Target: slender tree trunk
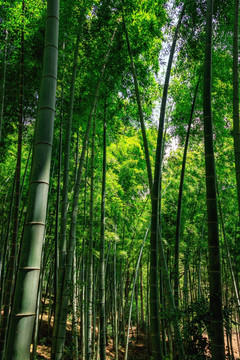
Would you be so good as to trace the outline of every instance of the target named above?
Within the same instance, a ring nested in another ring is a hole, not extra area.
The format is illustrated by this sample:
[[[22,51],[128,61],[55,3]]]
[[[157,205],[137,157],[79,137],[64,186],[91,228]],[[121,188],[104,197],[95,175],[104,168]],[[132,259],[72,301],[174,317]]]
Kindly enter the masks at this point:
[[[74,104],[75,84],[77,69],[77,65],[79,49],[79,45],[81,33],[82,25],[84,17],[85,8],[82,9],[80,17],[80,22],[78,25],[78,31],[75,46],[73,64],[71,81],[70,86],[70,100],[68,114],[68,119],[66,132],[66,136],[64,146],[64,153],[65,155],[64,160],[63,183],[63,191],[61,209],[61,226],[59,244],[59,267],[57,276],[58,280],[55,307],[55,315],[53,333],[52,358],[55,351],[56,341],[56,337],[57,331],[59,327],[59,315],[62,292],[63,292],[63,284],[64,274],[66,262],[66,242],[67,220],[68,205],[69,185],[69,168],[70,156],[71,144],[72,122]]]
[[[124,295],[124,285],[123,287],[124,280],[124,276],[122,276],[122,280],[120,282],[120,295],[119,310],[119,314],[121,314],[121,324],[122,334],[124,346],[126,349],[126,344],[125,327],[125,312]],[[121,270],[120,273],[121,274],[122,274]]]
[[[89,232],[88,255],[88,313],[87,322],[88,326],[87,347],[87,360],[91,360],[92,356],[92,347],[93,335],[92,329],[93,307],[93,275],[94,277],[93,270],[93,215],[94,207],[93,209],[94,201],[94,171],[95,149],[95,125],[96,117],[94,120],[92,138],[92,145],[91,168],[91,178],[90,201],[90,207]]]
[[[12,296],[14,285],[16,268],[17,246],[18,235],[19,219],[20,191],[21,164],[22,142],[23,114],[23,74],[24,66],[23,68],[24,54],[24,0],[22,3],[22,15],[21,44],[20,67],[19,101],[18,118],[18,140],[17,161],[16,168],[15,191],[14,207],[13,224],[13,232],[12,236],[10,258],[8,266],[5,284],[5,291],[3,303],[3,316],[1,320],[0,353],[0,359],[3,359],[3,357],[6,339],[9,320],[9,311],[11,308]]]
[[[190,116],[189,119],[188,127],[185,144],[184,151],[182,166],[180,182],[179,189],[178,202],[177,217],[176,228],[175,251],[174,275],[174,294],[175,302],[177,309],[179,306],[179,256],[180,236],[181,222],[182,202],[182,198],[184,181],[186,161],[187,157],[188,146],[190,134],[191,127],[194,111],[197,94],[200,80],[200,76],[196,86],[196,87],[193,99]]]
[[[150,358],[151,354],[151,350],[150,335],[150,312],[149,299],[150,297],[149,292],[150,294],[149,286],[150,270],[149,272],[150,262],[150,250],[148,253],[147,270],[147,280],[148,278],[147,285],[147,299],[146,310],[146,314],[147,332],[147,337],[146,342],[148,350],[148,355]]]
[[[228,242],[225,230],[224,221],[219,193],[218,190],[218,185],[217,187],[218,203],[219,207],[219,211],[220,219],[222,227],[222,231],[224,242],[226,252],[227,256],[227,261],[231,276],[233,286],[235,297],[236,305],[238,310],[239,316],[240,314],[240,297],[237,284],[236,278],[233,270],[230,252],[229,251]]]
[[[0,310],[2,307],[2,301],[1,299],[3,294],[2,293],[2,275],[4,271],[3,266],[3,261],[5,249],[4,244],[5,246],[4,235],[4,226],[6,222],[5,220],[6,208],[6,202],[8,198],[9,193],[9,189],[6,193],[3,203],[3,206],[1,216],[1,228],[0,247],[0,294],[1,292],[0,301]],[[0,318],[1,320],[1,316],[0,314]]]
[[[13,181],[11,196],[9,210],[9,214],[7,222],[7,226],[5,236],[3,249],[3,253],[2,258],[3,256],[2,265],[1,277],[1,281],[0,288],[1,286],[0,301],[0,309],[2,309],[3,299],[5,283],[5,279],[6,275],[5,272],[6,265],[8,261],[8,244],[9,240],[10,226],[12,218],[13,207],[14,197],[15,185],[16,171],[15,174]],[[0,314],[0,319],[1,317],[1,312]]]
[[[212,354],[213,360],[221,360],[225,359],[222,308],[222,289],[221,276],[220,255],[219,244],[218,221],[216,190],[216,179],[214,153],[213,142],[212,117],[211,108],[211,69],[212,47],[212,16],[213,0],[207,0],[207,7],[206,34],[204,73],[203,113],[204,117],[204,132],[205,154],[206,176],[207,202],[208,228],[208,240],[209,262],[210,296],[210,309],[211,313],[210,320],[210,333]]]
[[[7,58],[8,37],[8,31],[6,28],[5,33],[5,45],[4,52],[3,73],[1,95],[1,100],[0,119],[0,140],[1,142],[2,134],[3,117],[4,111],[5,91],[6,77]]]
[[[180,15],[174,36],[169,58],[168,63],[164,86],[161,107],[160,113],[158,134],[156,154],[154,179],[152,195],[152,200],[151,239],[150,244],[151,248],[150,265],[150,320],[151,332],[152,352],[153,360],[158,360],[162,358],[161,350],[160,331],[159,306],[158,274],[159,273],[158,262],[158,243],[162,242],[160,234],[159,219],[159,209],[160,187],[162,156],[162,149],[165,114],[171,69],[178,33],[181,23],[185,8],[184,6]],[[160,251],[163,252],[163,244],[160,244]]]
[[[39,283],[38,294],[37,298],[36,313],[34,328],[33,339],[33,344],[31,358],[33,360],[35,360],[36,356],[37,349],[38,335],[40,331],[42,326],[43,316],[46,300],[48,291],[48,285],[50,280],[51,282],[51,279],[52,263],[49,272],[49,278],[47,284],[44,300],[44,302],[41,307],[41,303],[42,293],[44,274],[44,265],[41,268]],[[44,264],[44,250],[43,249],[42,256],[42,264]],[[40,316],[40,309],[42,308],[41,315],[41,319]]]
[[[136,288],[135,291],[135,295],[136,311],[136,340],[138,343],[139,335],[139,300],[138,302],[139,296],[139,277],[138,275],[137,281],[135,287]]]
[[[137,101],[139,116],[141,127],[144,145],[145,152],[145,156],[147,168],[149,183],[150,185],[151,183],[150,190],[150,194],[152,190],[152,182],[153,184],[151,165],[147,139],[145,126],[143,113],[141,103],[139,88],[138,84],[137,75],[133,58],[130,42],[123,12],[122,11],[123,26],[126,38],[128,50],[128,53],[130,58],[132,71],[133,79],[134,79],[135,93]]]
[[[76,258],[76,249],[75,247],[73,262],[73,302],[72,300],[73,308],[72,322],[73,340],[73,360],[78,360],[78,334],[77,323],[78,325],[77,316],[77,277]]]
[[[184,255],[184,275],[183,292],[183,309],[186,311],[189,305],[189,298],[188,281],[189,263],[189,255],[187,250]],[[184,318],[184,322],[186,323],[189,317],[189,314],[187,314],[186,318],[186,322]],[[189,238],[187,241],[187,248],[188,250],[189,242]]]
[[[119,291],[120,295],[119,302],[119,319],[121,323],[121,325],[119,325],[119,338],[120,336],[120,332],[122,329],[122,334],[124,345],[125,349],[126,348],[126,344],[125,327],[125,306],[124,291],[125,275],[126,271],[123,271],[123,259],[122,257],[120,261],[119,272]],[[126,221],[124,220],[123,224],[122,243],[122,252],[124,248],[125,238]],[[124,210],[123,217],[124,219],[125,217],[125,208]]]
[[[165,305],[164,288],[163,273],[161,270],[160,275],[160,302],[161,310],[160,314],[161,320],[161,334],[162,346],[163,356],[167,356],[166,341],[166,327],[165,310]]]
[[[54,239],[55,246],[55,250],[54,248],[55,254],[55,263],[54,284],[54,303],[56,306],[57,298],[58,279],[59,263],[59,216],[60,202],[61,182],[61,174],[62,154],[62,121],[61,119],[60,132],[59,144],[58,165],[58,178],[57,189],[56,210],[55,231],[55,241]],[[55,312],[54,310],[54,314],[55,316]]]
[[[103,159],[102,182],[102,191],[101,214],[101,223],[100,246],[100,360],[105,360],[106,356],[106,333],[105,326],[106,328],[105,309],[105,301],[106,297],[105,290],[105,208],[106,186],[106,164],[107,166],[106,157],[106,102],[105,105],[104,113],[103,134]]]
[[[98,317],[98,328],[97,341],[97,345],[96,356],[96,360],[98,360],[100,357],[100,331],[99,333],[100,325],[100,320]]]
[[[199,241],[198,248],[198,300],[199,302],[202,294],[201,285],[201,280],[202,274],[201,270],[202,256],[202,251],[201,244]],[[203,221],[201,235],[201,241],[203,244],[204,234],[204,218]]]
[[[237,186],[238,201],[239,215],[239,221],[240,219],[240,139],[239,116],[239,58],[238,60],[239,54],[239,0],[235,0],[234,30],[233,47],[233,126],[234,144],[235,162],[235,166]]]
[[[160,259],[161,270],[163,274],[163,277],[166,290],[166,294],[170,311],[171,313],[171,320],[173,325],[175,338],[175,343],[178,353],[178,358],[179,360],[183,360],[185,359],[184,355],[184,351],[181,333],[178,318],[178,314],[175,305],[173,293],[169,276],[168,271],[167,263],[165,258],[165,254],[163,246],[163,241],[159,242],[160,247],[159,251]]]
[[[114,329],[113,334],[114,332],[114,343],[115,355],[115,359],[118,360],[118,341],[119,343],[118,336],[118,320],[117,301],[117,267],[116,248],[116,238],[114,241],[114,250],[113,269],[113,273],[114,271],[113,278],[113,287],[114,285],[113,294],[113,312],[114,320],[113,318]]]
[[[142,265],[142,261],[140,264],[140,290],[141,306],[141,324],[143,328],[145,328],[145,324],[144,309],[143,290],[143,276]]]
[[[23,175],[21,187],[20,194],[20,204],[22,200],[22,203],[22,208],[19,217],[19,228],[22,228],[21,224],[23,217],[23,212],[24,210],[27,197],[27,195],[23,200],[22,199],[23,189],[25,181],[28,168],[30,161],[32,150],[32,145],[31,148],[29,150],[27,161],[25,167],[24,173]]]
[[[93,298],[92,307],[93,305],[92,318],[93,318],[92,323],[93,330],[92,335],[92,359],[95,359],[96,351],[96,317],[97,313],[96,308],[96,299],[98,295],[98,293],[96,287],[96,281],[98,277],[98,271],[96,271],[96,259],[94,255],[93,258]],[[95,240],[93,243],[93,249],[95,249]]]
[[[129,335],[131,319],[133,303],[135,290],[136,284],[138,277],[138,271],[141,260],[143,250],[145,242],[147,238],[151,224],[150,223],[145,234],[140,251],[138,258],[137,265],[136,263],[135,275],[133,283],[132,294],[130,306],[128,321],[127,335],[126,342],[126,347],[124,360],[127,360],[128,358],[128,351],[129,339]]]
[[[86,241],[84,236],[82,243],[82,285],[83,283],[82,292],[82,317],[81,325],[82,345],[82,360],[85,360],[86,356],[86,255],[85,253]],[[85,181],[84,200],[83,221],[83,233],[85,232],[86,222],[86,206],[87,186],[87,182],[88,162],[88,151],[87,153],[86,165],[85,174]]]
[[[43,73],[39,100],[38,113],[35,132],[35,143],[32,163],[31,180],[29,191],[28,206],[27,214],[16,281],[16,285],[7,343],[6,353],[3,359],[10,360],[29,360],[30,356],[30,346],[31,342],[35,316],[41,259],[42,249],[44,234],[47,204],[52,145],[56,88],[58,48],[58,24],[59,0],[48,0],[44,56],[43,67]]]

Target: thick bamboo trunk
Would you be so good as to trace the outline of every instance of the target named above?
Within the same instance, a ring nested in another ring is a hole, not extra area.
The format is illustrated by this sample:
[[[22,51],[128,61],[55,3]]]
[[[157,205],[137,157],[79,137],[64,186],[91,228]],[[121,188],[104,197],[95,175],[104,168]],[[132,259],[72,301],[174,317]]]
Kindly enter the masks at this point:
[[[18,270],[12,311],[8,335],[6,352],[4,356],[4,360],[29,360],[30,356],[30,347],[34,323],[40,270],[42,247],[43,243],[47,205],[49,181],[51,159],[54,115],[55,115],[55,101],[57,77],[58,41],[58,24],[59,0],[48,0],[47,7],[47,17],[42,80],[40,92],[38,111],[35,133],[35,138],[30,185],[29,189],[28,206]]]
[[[208,226],[208,241],[209,263],[210,295],[210,309],[211,313],[210,322],[210,334],[212,354],[213,360],[223,360],[225,357],[223,327],[222,304],[222,287],[221,276],[220,255],[219,244],[218,221],[217,203],[216,194],[216,178],[213,139],[212,120],[211,101],[211,74],[212,52],[212,18],[213,0],[207,0],[206,36],[205,55],[204,70],[204,83],[203,104],[204,126],[205,159],[206,173],[207,206]]]

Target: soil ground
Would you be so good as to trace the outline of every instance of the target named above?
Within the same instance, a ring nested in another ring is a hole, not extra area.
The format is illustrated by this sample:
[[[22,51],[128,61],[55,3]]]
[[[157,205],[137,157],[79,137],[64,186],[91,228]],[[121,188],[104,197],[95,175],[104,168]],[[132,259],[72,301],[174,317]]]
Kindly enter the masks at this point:
[[[48,319],[46,314],[44,314],[39,336],[39,340],[37,348],[37,359],[46,360],[50,360],[51,348],[51,343],[52,321],[49,329],[48,324]],[[143,333],[140,333],[138,339],[132,336],[131,332],[129,342],[129,347],[128,354],[129,352],[128,360],[144,360],[149,359],[148,350],[145,343],[145,337]],[[106,360],[115,359],[113,340],[109,338],[108,343],[106,350]],[[72,337],[71,332],[71,326],[70,322],[67,324],[66,341],[67,346],[70,342]],[[125,349],[119,345],[119,355],[118,353],[119,360],[123,360],[125,355]],[[63,359],[66,360],[73,358],[66,354]],[[133,332],[136,337],[136,330],[137,329],[133,328]]]
[[[148,346],[146,346],[146,340],[144,334],[140,332],[138,339],[136,339],[136,330],[137,329],[133,328],[133,333],[134,334],[130,333],[129,346],[129,353],[128,360],[148,360],[149,358]],[[51,346],[51,340],[52,322],[49,329],[48,325],[48,321],[47,316],[48,315],[44,314],[41,328],[39,336],[39,343],[37,349],[37,359],[46,360],[50,360]],[[106,349],[106,360],[110,360],[115,359],[114,347],[112,339],[109,339],[107,348]],[[240,354],[238,346],[237,336],[234,331],[232,334],[233,344],[234,360],[240,360]],[[70,321],[67,325],[66,341],[66,345],[70,344],[72,336],[71,335],[71,325]],[[119,345],[119,360],[123,360],[125,353],[125,349]],[[66,354],[63,360],[68,360],[72,358]],[[206,333],[203,335],[207,337]]]

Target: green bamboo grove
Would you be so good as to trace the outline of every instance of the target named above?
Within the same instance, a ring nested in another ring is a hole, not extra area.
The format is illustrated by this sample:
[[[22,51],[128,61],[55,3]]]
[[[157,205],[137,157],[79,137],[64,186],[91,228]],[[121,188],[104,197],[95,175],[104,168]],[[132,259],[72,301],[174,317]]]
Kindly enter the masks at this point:
[[[111,360],[151,360],[238,359],[240,355],[240,246],[239,67],[239,0],[145,0],[141,1],[57,0],[3,0],[0,4],[0,282],[0,360]]]

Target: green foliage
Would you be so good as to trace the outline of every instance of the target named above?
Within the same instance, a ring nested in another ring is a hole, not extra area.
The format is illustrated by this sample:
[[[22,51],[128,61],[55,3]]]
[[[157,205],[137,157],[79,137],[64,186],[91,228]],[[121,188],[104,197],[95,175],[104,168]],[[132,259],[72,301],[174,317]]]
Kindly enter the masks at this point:
[[[210,313],[209,310],[209,303],[206,298],[201,297],[197,302],[191,303],[191,305],[182,313],[185,323],[183,327],[184,341],[186,359],[192,360],[197,359],[210,359],[210,345],[207,337],[206,332],[209,328]]]

